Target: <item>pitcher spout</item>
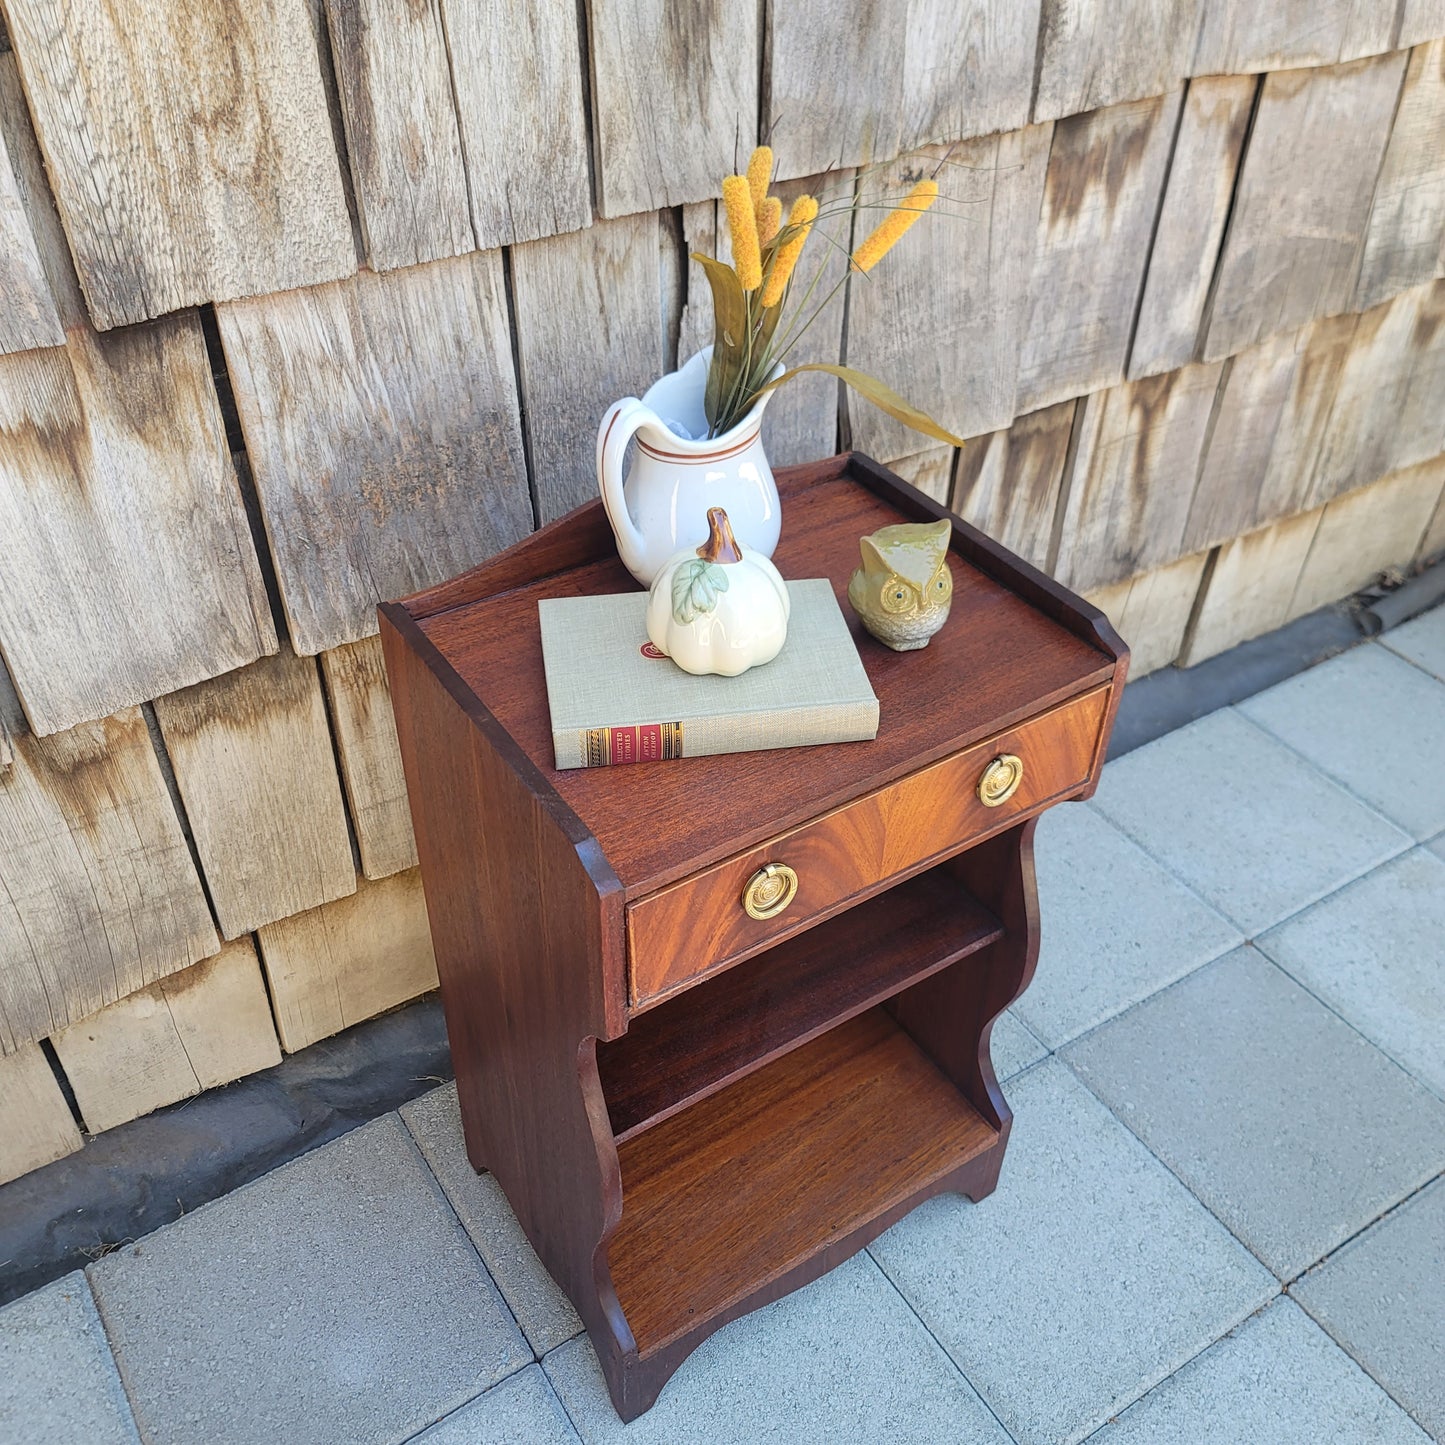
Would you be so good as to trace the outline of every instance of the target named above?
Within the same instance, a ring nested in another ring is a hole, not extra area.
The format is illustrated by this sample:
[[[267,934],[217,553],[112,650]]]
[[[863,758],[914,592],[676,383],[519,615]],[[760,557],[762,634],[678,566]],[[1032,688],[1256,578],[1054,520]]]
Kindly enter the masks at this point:
[[[713,434],[706,413],[706,388],[713,347],[709,345],[693,355],[680,369],[661,378],[644,393],[643,403],[653,409],[662,429],[655,445],[684,443],[699,453],[737,441],[747,429],[758,427],[764,409],[774,393],[769,391],[756,398],[745,414],[725,432]],[[779,363],[771,374],[770,381],[782,375],[784,368]]]

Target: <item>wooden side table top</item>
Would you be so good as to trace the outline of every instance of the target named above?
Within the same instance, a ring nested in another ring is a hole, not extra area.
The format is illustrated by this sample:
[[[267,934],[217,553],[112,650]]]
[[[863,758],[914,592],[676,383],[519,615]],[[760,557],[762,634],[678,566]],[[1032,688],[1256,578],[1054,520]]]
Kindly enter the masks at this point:
[[[962,522],[956,523],[953,605],[948,622],[925,650],[896,654],[869,636],[845,599],[848,579],[859,564],[858,539],[884,525],[949,515],[864,457],[844,456],[778,473],[784,527],[773,561],[786,578],[827,577],[832,583],[880,703],[880,728],[875,741],[599,769],[554,770],[536,603],[542,598],[636,590],[618,556],[599,502],[571,514],[566,538],[539,533],[492,564],[401,603],[445,661],[518,744],[539,774],[538,784],[556,793],[595,837],[629,901],[1009,726],[1110,679],[1124,650],[1102,615]]]

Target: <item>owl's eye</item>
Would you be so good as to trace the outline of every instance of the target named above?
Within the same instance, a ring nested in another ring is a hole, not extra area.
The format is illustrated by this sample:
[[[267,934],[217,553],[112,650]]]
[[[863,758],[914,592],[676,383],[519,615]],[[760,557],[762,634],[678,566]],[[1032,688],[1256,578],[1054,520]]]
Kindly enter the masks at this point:
[[[930,592],[937,599],[943,599],[950,595],[952,590],[952,582],[951,575],[946,567],[937,572],[929,585]]]
[[[884,586],[879,600],[885,613],[900,614],[907,611],[914,603],[914,590],[911,585],[895,577],[891,577]]]

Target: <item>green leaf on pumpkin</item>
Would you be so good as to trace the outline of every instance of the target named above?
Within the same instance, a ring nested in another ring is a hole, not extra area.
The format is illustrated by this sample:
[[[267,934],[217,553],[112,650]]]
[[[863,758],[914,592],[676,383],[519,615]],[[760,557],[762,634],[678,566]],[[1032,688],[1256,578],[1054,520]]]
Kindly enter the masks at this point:
[[[689,624],[698,616],[709,614],[717,607],[718,594],[729,590],[729,582],[725,567],[700,557],[681,564],[675,571],[671,580],[672,611],[675,620],[684,625]]]

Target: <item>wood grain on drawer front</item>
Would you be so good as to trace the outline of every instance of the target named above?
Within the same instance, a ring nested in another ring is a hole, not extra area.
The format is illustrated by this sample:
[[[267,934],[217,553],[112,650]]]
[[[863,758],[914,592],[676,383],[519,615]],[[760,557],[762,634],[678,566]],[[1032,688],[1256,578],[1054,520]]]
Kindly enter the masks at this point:
[[[899,879],[1083,785],[1090,773],[1109,696],[1107,685],[882,788],[697,875],[635,902],[627,910],[631,1007],[640,1008],[821,919],[848,902]],[[748,880],[768,862],[784,862],[798,874],[797,894],[782,914],[755,921],[745,911],[741,899]],[[976,792],[982,772],[995,757],[1011,753],[1023,759],[1023,777],[1015,793],[1002,806],[984,807]]]

